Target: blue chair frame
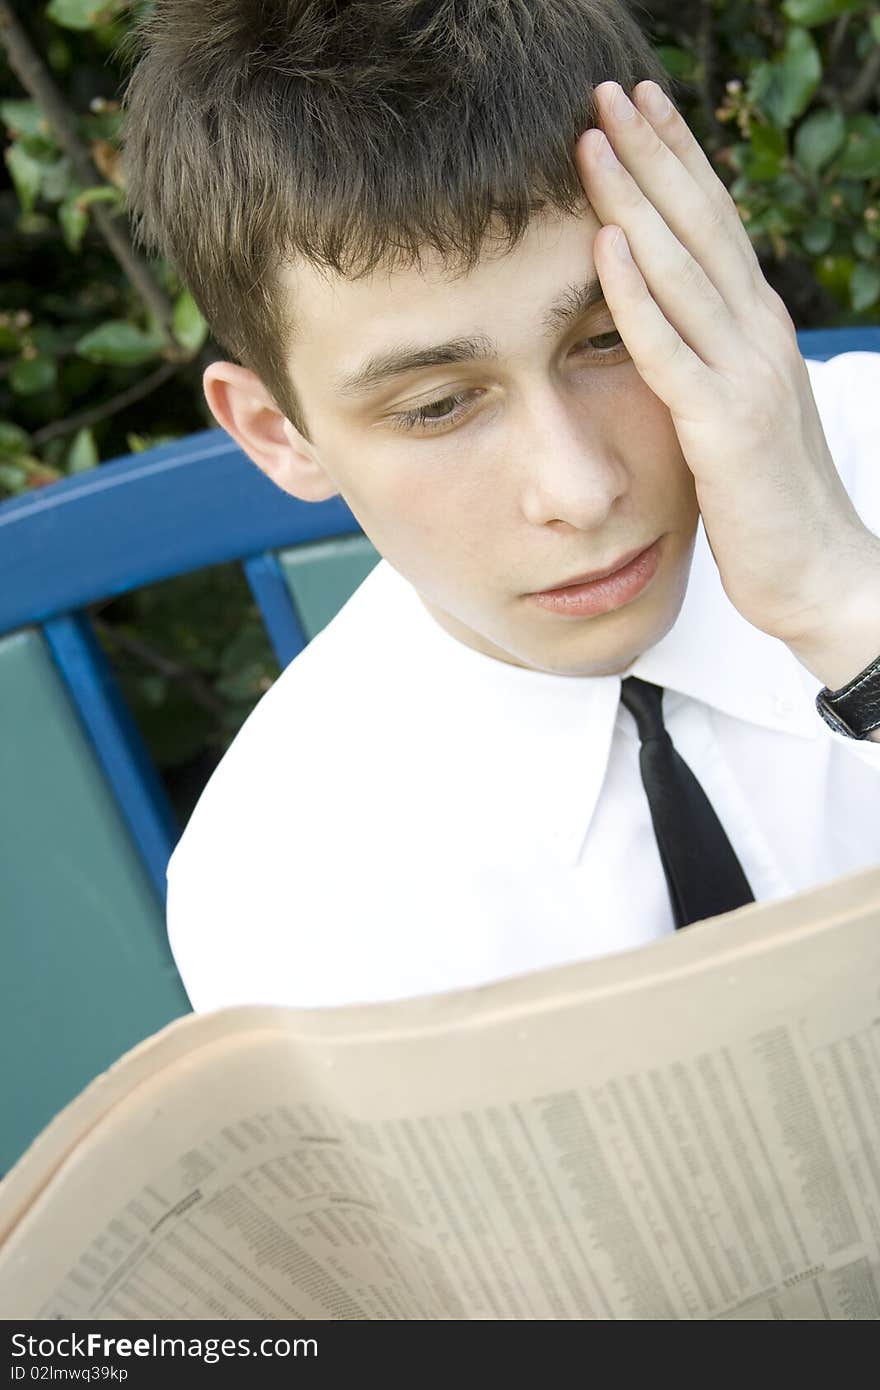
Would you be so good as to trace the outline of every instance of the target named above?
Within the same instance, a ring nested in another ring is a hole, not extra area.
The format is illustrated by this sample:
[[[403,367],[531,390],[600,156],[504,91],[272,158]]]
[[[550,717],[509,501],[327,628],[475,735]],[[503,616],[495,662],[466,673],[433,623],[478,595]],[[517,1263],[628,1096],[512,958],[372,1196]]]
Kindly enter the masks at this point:
[[[266,478],[223,430],[213,429],[122,459],[0,504],[0,636],[28,626],[40,626],[162,904],[165,900],[167,863],[180,832],[172,806],[84,610],[90,604],[178,575],[229,561],[241,562],[279,663],[284,667],[301,651],[307,639],[274,551],[300,543],[360,533],[361,528],[341,497],[311,504],[289,497]],[[805,357],[823,360],[847,351],[880,351],[880,326],[801,331],[797,340]]]
[[[265,477],[223,430],[213,429],[99,467],[0,505],[0,635],[39,625],[163,905],[167,862],[181,831],[170,802],[84,609],[90,604],[181,574],[230,561],[241,562],[276,656],[283,668],[304,648],[306,637],[274,550],[319,539],[360,533],[360,527],[341,497],[310,505],[288,496]]]

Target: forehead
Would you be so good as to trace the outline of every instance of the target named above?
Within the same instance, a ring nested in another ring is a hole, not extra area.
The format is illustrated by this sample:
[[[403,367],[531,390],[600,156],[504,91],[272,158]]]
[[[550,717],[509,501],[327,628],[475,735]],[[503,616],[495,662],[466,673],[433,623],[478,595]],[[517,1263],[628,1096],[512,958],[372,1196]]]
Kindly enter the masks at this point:
[[[591,245],[601,224],[589,208],[579,215],[543,214],[532,218],[520,242],[510,251],[490,245],[472,271],[452,273],[435,250],[427,250],[421,265],[377,269],[362,278],[350,280],[301,261],[283,269],[280,288],[287,298],[293,327],[291,359],[302,366],[320,359],[352,360],[414,338],[485,334],[514,347],[518,338],[532,336],[561,292],[596,277]]]

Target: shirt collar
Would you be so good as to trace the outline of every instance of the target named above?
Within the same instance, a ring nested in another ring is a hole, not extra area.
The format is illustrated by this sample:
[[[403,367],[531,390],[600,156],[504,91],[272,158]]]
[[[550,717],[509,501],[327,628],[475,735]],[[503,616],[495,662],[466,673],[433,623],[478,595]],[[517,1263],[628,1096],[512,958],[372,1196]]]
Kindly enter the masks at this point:
[[[813,740],[821,732],[813,700],[821,684],[803,669],[784,643],[747,623],[727,597],[701,521],[699,522],[687,591],[678,618],[668,633],[653,647],[641,655],[626,672],[677,691],[733,717],[779,731]]]
[[[741,617],[725,594],[703,527],[699,524],[685,601],[671,630],[620,675],[593,677],[566,676],[522,668],[475,651],[446,632],[426,610],[414,588],[383,560],[374,579],[385,584],[397,611],[385,617],[384,635],[395,644],[388,663],[419,704],[431,720],[431,755],[441,776],[450,762],[466,769],[462,792],[489,854],[533,853],[538,847],[564,865],[576,863],[601,791],[620,703],[620,681],[627,673],[640,676],[736,718],[774,730],[811,739],[819,733],[810,679],[783,643],[759,631]]]

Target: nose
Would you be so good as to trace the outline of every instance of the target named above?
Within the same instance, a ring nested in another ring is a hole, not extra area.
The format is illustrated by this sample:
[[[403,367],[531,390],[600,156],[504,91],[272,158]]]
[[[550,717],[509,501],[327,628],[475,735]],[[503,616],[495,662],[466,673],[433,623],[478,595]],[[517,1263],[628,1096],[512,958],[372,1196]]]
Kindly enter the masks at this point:
[[[540,401],[533,402],[518,434],[516,451],[522,462],[521,512],[533,526],[561,522],[583,532],[598,529],[607,521],[616,503],[630,488],[630,476],[610,437],[610,422],[595,402],[575,401],[544,392]]]

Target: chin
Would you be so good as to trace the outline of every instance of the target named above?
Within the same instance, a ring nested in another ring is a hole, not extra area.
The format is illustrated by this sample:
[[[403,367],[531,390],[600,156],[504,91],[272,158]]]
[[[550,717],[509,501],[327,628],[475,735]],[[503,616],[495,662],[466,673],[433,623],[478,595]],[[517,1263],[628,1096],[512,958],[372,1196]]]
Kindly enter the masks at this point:
[[[625,656],[609,656],[605,659],[593,658],[585,658],[579,661],[544,663],[535,663],[533,668],[549,674],[573,677],[599,677],[619,674],[626,670],[647,647],[647,645],[639,650],[635,650]]]
[[[555,650],[514,657],[519,663],[550,674],[581,677],[597,677],[615,675],[623,672],[641,655],[655,645],[669,632],[677,618],[683,598],[683,592],[675,602],[665,604],[662,611],[637,616],[623,609],[610,616],[621,619],[616,632],[610,629],[603,631],[594,625],[597,620],[586,620],[586,625],[579,631],[569,633],[565,643],[558,643]]]

